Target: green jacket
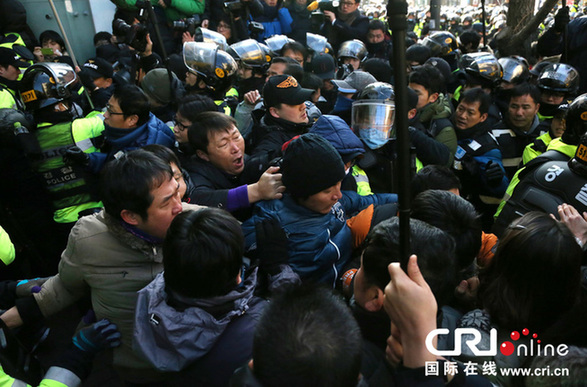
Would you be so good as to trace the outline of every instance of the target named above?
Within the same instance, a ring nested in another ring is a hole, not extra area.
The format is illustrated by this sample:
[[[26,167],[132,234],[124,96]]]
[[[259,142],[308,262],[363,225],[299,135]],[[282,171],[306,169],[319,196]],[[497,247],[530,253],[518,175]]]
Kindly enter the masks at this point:
[[[439,127],[430,132],[430,128],[434,120],[443,119],[450,120],[452,113],[452,111],[450,99],[443,94],[439,94],[438,100],[423,107],[419,113],[419,117],[420,121],[426,128],[434,138],[437,141],[447,146],[450,153],[449,159],[446,165],[450,167],[453,165],[454,159],[454,155],[457,149],[457,139],[455,130],[452,124]],[[449,122],[443,120],[442,122]]]
[[[171,5],[164,10],[168,23],[184,18],[190,17],[194,14],[201,14],[204,12],[205,4],[205,0],[171,0]],[[111,0],[116,6],[122,9],[136,9],[136,0]],[[154,7],[158,5],[158,0],[149,0]]]

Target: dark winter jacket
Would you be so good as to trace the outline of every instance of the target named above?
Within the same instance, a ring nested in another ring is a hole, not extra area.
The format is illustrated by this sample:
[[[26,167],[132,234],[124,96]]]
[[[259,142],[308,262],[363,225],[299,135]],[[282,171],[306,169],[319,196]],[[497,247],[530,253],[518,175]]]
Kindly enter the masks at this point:
[[[342,21],[338,14],[334,24],[328,21],[325,22],[321,30],[321,34],[327,37],[336,53],[342,43],[349,40],[358,39],[365,42],[369,24],[369,18],[361,14],[358,9],[351,18],[351,22],[348,24]]]
[[[343,191],[342,198],[336,203],[328,214],[317,213],[300,205],[288,194],[284,195],[283,199],[259,202],[254,206],[254,215],[241,225],[245,236],[245,246],[248,251],[256,250],[256,237],[255,224],[267,219],[276,219],[284,230],[288,238],[288,244],[289,264],[303,281],[320,282],[334,287],[343,267],[351,259],[352,245],[351,231],[346,223],[347,218],[371,204],[380,204],[397,202],[397,195],[387,194],[360,196],[355,192]]]
[[[159,371],[180,371],[189,366],[192,383],[218,386],[227,385],[230,376],[236,368],[246,363],[252,357],[252,341],[254,329],[267,302],[253,295],[257,278],[256,268],[242,283],[226,295],[211,298],[197,299],[187,298],[167,290],[163,275],[159,274],[150,284],[138,292],[133,343],[133,348],[144,357]]]
[[[124,152],[139,148],[151,144],[159,144],[172,149],[175,143],[175,138],[171,129],[150,112],[148,121],[144,124],[133,130],[129,130],[128,134],[117,138],[108,134],[112,133],[112,128],[106,126],[104,133],[105,135],[104,143],[100,148],[102,152],[96,152],[89,154],[90,158],[90,163],[89,167],[92,172],[98,173],[107,161],[113,159],[118,152]]]

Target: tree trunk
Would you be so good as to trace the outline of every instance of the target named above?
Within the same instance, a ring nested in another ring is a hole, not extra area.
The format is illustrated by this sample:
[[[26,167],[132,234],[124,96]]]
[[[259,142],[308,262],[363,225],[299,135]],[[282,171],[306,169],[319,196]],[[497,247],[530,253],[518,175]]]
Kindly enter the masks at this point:
[[[520,55],[530,59],[531,54],[530,45],[533,39],[537,38],[537,31],[538,27],[557,3],[560,0],[546,0],[543,5],[533,17],[534,4],[534,0],[510,0],[509,4],[507,20],[507,27],[496,36],[497,47],[499,52],[500,57],[512,55]]]

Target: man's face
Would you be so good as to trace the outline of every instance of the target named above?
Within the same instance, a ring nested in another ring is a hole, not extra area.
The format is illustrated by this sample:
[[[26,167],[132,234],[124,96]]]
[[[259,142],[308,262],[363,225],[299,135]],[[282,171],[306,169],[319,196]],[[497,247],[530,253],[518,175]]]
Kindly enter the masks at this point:
[[[156,187],[152,188],[150,193],[154,199],[147,211],[147,220],[138,216],[136,227],[150,235],[162,239],[164,238],[172,221],[182,210],[180,191],[180,185],[173,177]]]
[[[198,80],[198,75],[190,71],[189,71],[187,72],[186,73],[186,84],[190,86],[195,86]]]
[[[112,96],[109,100],[107,106],[106,110],[104,113],[104,123],[109,126],[114,128],[127,129],[136,128],[136,120],[139,118],[135,115],[125,117],[122,112],[118,100]]]
[[[555,139],[556,138],[561,137],[565,130],[566,126],[566,124],[565,119],[559,117],[555,117],[552,119],[551,126],[551,131]]]
[[[272,116],[297,124],[302,123],[308,123],[308,118],[307,116],[305,102],[298,105],[289,105],[282,103],[279,108],[275,107],[270,107],[270,112]]]
[[[21,71],[19,68],[12,65],[7,65],[7,67],[1,66],[0,67],[0,76],[1,76],[8,80],[12,81],[16,81],[21,73]]]
[[[175,182],[176,180],[179,185],[179,192],[180,198],[183,198],[187,190],[187,186],[183,176],[183,174],[178,165],[172,162],[170,164]]]
[[[419,111],[421,109],[429,103],[433,102],[437,99],[435,98],[436,94],[430,95],[428,91],[421,85],[414,83],[410,83],[409,86],[411,88],[415,91],[418,96],[418,102],[416,107]]]
[[[295,51],[291,49],[288,49],[282,53],[282,56],[291,58],[295,60],[302,66],[304,65],[304,58],[302,53],[298,51]]]
[[[552,105],[560,105],[564,100],[565,93],[548,90],[544,90],[541,94],[541,102]]]
[[[517,97],[512,97],[508,107],[508,113],[511,124],[517,129],[528,130],[534,119],[539,109],[540,104],[535,103],[529,94]]]
[[[353,0],[344,0],[339,3],[338,12],[340,14],[349,14],[357,10],[359,6],[359,5],[358,1],[356,4]]]
[[[253,72],[252,68],[246,65],[241,61],[239,61],[238,66],[238,70],[237,72],[239,79],[244,80],[249,79],[253,76]]]
[[[358,70],[360,66],[360,60],[356,58],[350,57],[343,57],[342,60],[343,64],[350,64],[352,65],[354,70]]]
[[[342,198],[341,189],[341,182],[338,183],[322,191],[310,196],[304,200],[300,200],[300,204],[305,207],[315,212],[322,214],[328,214],[336,202]]]
[[[479,110],[480,102],[476,101],[472,103],[461,101],[458,106],[455,112],[455,128],[461,130],[469,129],[478,124],[486,120],[487,116],[487,113],[481,114]]]
[[[279,75],[283,75],[287,66],[286,63],[272,63],[269,68],[267,72],[267,76],[266,80],[270,78],[272,76]]]
[[[230,129],[217,132],[208,132],[208,138],[209,142],[206,154],[198,150],[198,156],[203,159],[209,162],[217,168],[230,175],[238,175],[244,170],[244,160],[245,142],[238,129],[233,125]]]
[[[112,84],[112,78],[99,77],[93,80],[96,87],[101,88],[105,88],[103,89],[110,87]]]
[[[188,134],[188,128],[191,126],[192,122],[184,117],[177,111],[174,121],[174,125],[173,130],[176,140],[180,143],[189,143]]]
[[[385,39],[384,31],[378,29],[376,30],[369,30],[367,34],[367,39],[368,43],[373,44],[381,42]]]

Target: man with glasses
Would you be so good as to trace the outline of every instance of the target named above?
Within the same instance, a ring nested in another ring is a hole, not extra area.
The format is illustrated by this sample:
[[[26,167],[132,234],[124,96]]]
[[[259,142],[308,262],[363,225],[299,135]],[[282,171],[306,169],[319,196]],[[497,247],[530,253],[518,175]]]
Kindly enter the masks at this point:
[[[100,171],[106,162],[119,157],[122,153],[151,144],[159,144],[171,148],[175,142],[175,138],[173,132],[169,127],[150,112],[150,104],[147,96],[139,87],[132,85],[124,85],[115,90],[107,105],[104,114],[104,136],[103,141],[100,145],[100,152],[89,153],[85,163],[92,172],[96,173]]]
[[[341,0],[337,12],[324,11],[325,21],[321,31],[321,34],[327,37],[335,52],[337,52],[341,43],[349,40],[358,39],[366,43],[366,37],[369,25],[369,18],[361,14],[359,10],[360,0]]]

